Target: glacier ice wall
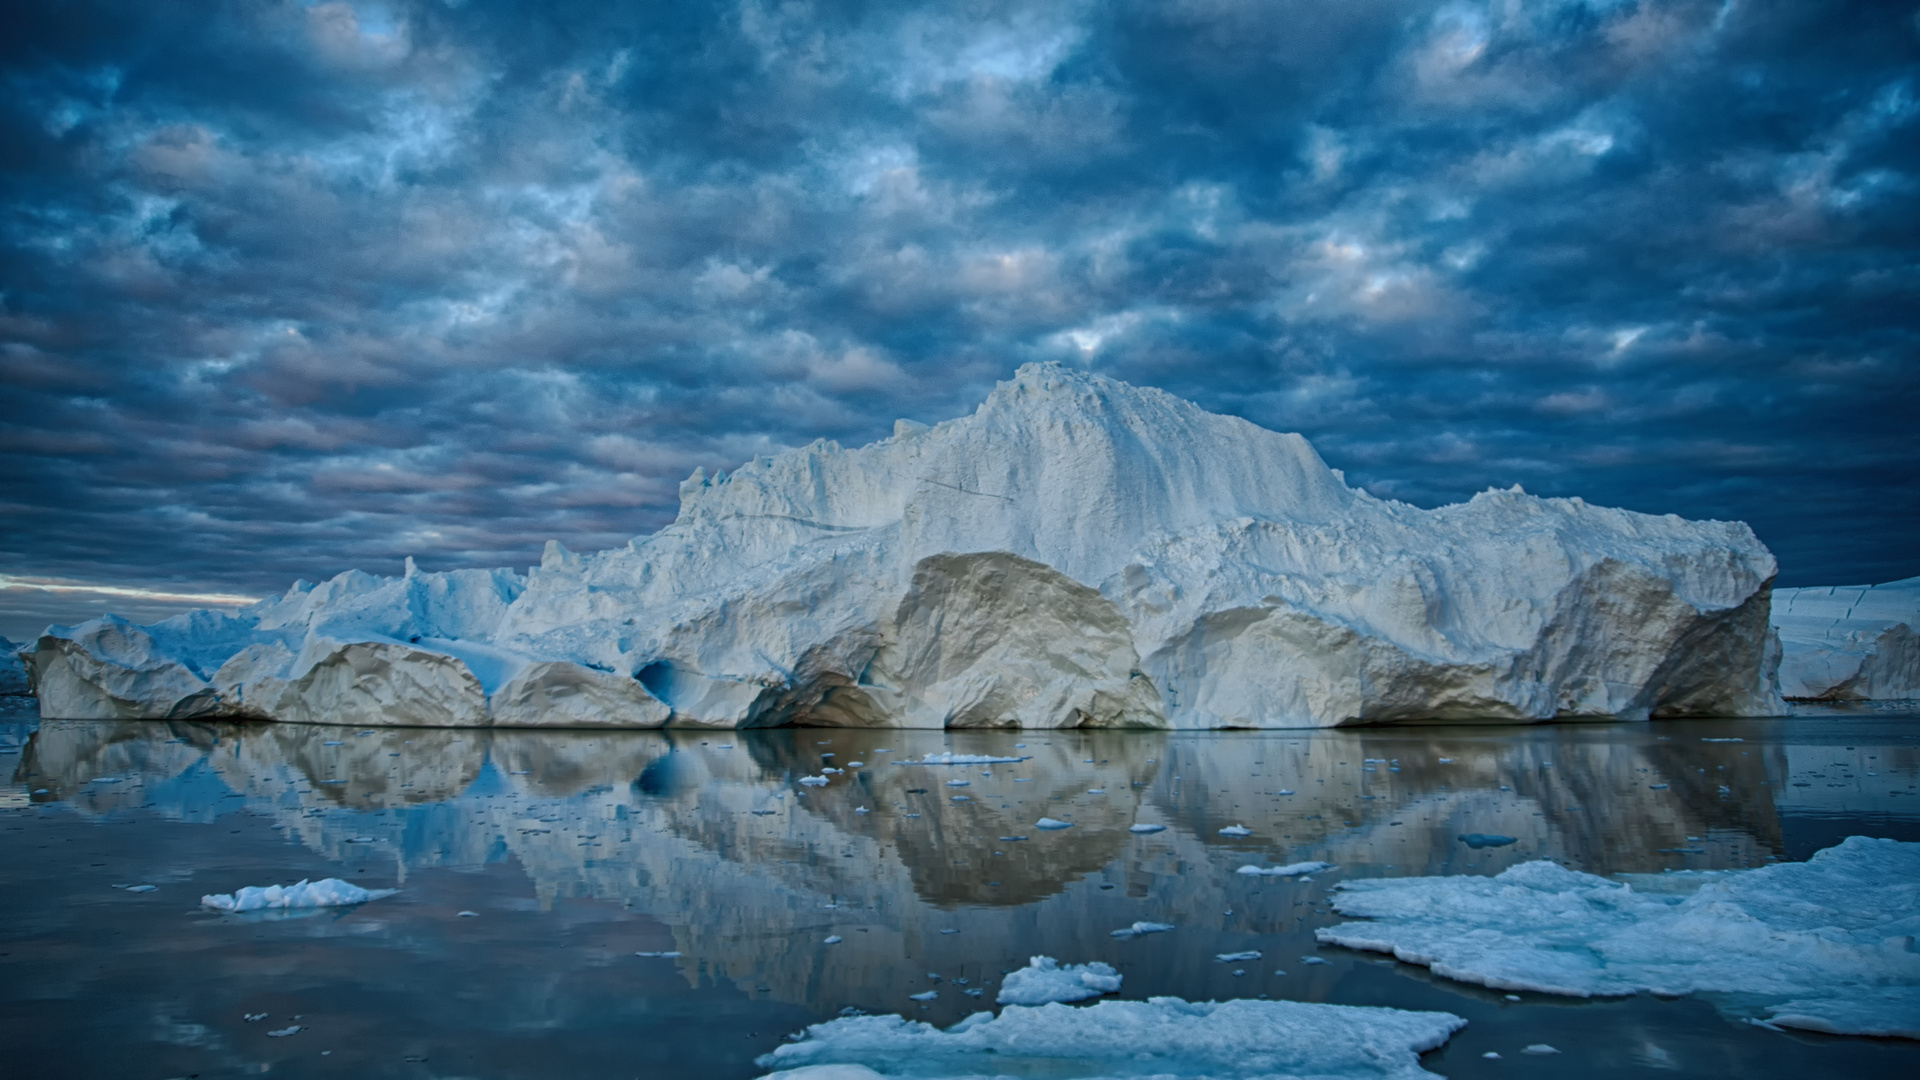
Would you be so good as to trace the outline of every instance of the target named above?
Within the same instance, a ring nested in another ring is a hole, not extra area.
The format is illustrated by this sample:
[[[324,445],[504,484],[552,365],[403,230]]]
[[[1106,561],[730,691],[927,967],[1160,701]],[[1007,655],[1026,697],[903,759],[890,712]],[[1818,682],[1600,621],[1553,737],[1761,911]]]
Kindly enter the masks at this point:
[[[755,726],[788,723],[929,728],[997,726],[1299,727],[1431,718],[1509,720],[1777,714],[1775,639],[1768,622],[1775,561],[1746,525],[1647,515],[1500,490],[1430,511],[1353,490],[1302,438],[1211,413],[1167,394],[1052,365],[1027,365],[970,415],[930,427],[902,422],[892,437],[853,451],[825,441],[684,482],[676,522],[623,548],[582,555],[553,542],[529,573],[468,570],[384,578],[353,571],[231,614],[200,611],[142,628],[111,617],[43,634],[30,655],[43,715],[69,718],[239,716],[292,721],[439,726]]]
[[[1780,667],[1781,693],[1788,698],[1814,700],[1920,700],[1920,601],[1920,576],[1877,585],[1781,589],[1774,592],[1771,618],[1784,647]]]

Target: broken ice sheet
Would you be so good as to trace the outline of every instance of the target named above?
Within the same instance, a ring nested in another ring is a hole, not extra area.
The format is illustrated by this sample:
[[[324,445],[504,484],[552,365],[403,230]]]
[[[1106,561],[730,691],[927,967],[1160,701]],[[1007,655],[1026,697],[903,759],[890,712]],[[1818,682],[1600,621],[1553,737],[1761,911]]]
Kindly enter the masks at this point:
[[[359,904],[393,895],[399,891],[395,889],[367,890],[335,878],[329,878],[313,882],[303,880],[291,886],[246,887],[233,894],[209,894],[201,898],[202,905],[217,911],[232,913],[276,909],[316,908]]]
[[[1084,1008],[1054,1003],[1037,1007],[1007,1006],[998,1017],[980,1012],[945,1030],[897,1016],[856,1016],[812,1025],[800,1040],[780,1046],[756,1062],[783,1080],[869,1080],[878,1075],[903,1078],[978,1077],[1008,1073],[1017,1062],[1045,1062],[1046,1076],[1060,1079],[1122,1076],[1207,1077],[1222,1080],[1285,1077],[1339,1078],[1343,1080],[1433,1080],[1419,1065],[1418,1054],[1441,1046],[1466,1023],[1454,1014],[1280,1001],[1236,1000],[1202,1004],[1162,996],[1145,1001],[1105,1001]]]
[[[1120,991],[1122,976],[1110,965],[1100,962],[1061,967],[1053,957],[1033,956],[1027,967],[1012,972],[1004,978],[997,999],[999,1004],[1030,1006],[1059,1002],[1073,1002]]]
[[[1470,876],[1367,880],[1343,883],[1333,903],[1339,914],[1369,919],[1317,930],[1319,941],[1392,954],[1452,979],[1504,990],[1528,990],[1579,997],[1716,992],[1772,1001],[1770,1023],[1836,1033],[1920,1038],[1920,955],[1911,945],[1920,926],[1920,844],[1855,836],[1801,863],[1779,863],[1751,870],[1625,875],[1623,882],[1579,873],[1546,861],[1524,863],[1491,878]]]

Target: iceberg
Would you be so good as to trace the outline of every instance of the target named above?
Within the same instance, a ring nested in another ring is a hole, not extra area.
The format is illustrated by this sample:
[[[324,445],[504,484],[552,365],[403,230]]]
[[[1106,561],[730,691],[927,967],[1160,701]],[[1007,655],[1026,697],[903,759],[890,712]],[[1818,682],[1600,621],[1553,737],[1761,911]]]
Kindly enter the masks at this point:
[[[1467,1021],[1449,1013],[1243,999],[1198,1004],[1166,996],[1143,1001],[1107,1001],[1086,1007],[1052,1004],[1036,1007],[1008,1006],[997,1016],[981,1011],[945,1030],[894,1015],[848,1017],[810,1026],[799,1041],[785,1044],[758,1059],[759,1066],[776,1070],[762,1080],[850,1080],[878,1075],[906,1078],[978,1078],[1017,1075],[1081,1078],[1131,1076],[1211,1078],[1215,1080],[1304,1077],[1346,1080],[1432,1080],[1434,1075],[1420,1068],[1418,1054],[1441,1046]]]
[[[1343,881],[1333,903],[1338,914],[1368,918],[1316,931],[1321,942],[1391,954],[1448,978],[1489,987],[1581,997],[1712,992],[1772,1002],[1770,1023],[1835,1033],[1920,1038],[1920,953],[1913,946],[1920,929],[1920,844],[1855,836],[1800,863],[1776,863],[1759,869],[1627,876],[1623,882],[1575,872],[1548,861],[1528,862],[1494,875]]]
[[[23,696],[30,693],[26,664],[20,653],[22,646],[0,635],[0,696]]]
[[[1014,971],[1003,978],[997,1001],[1001,1005],[1035,1006],[1051,1003],[1066,1003],[1118,992],[1123,979],[1113,967],[1101,961],[1061,967],[1053,957],[1036,956],[1031,958],[1028,967]]]
[[[1334,864],[1318,861],[1306,861],[1274,867],[1262,867],[1250,864],[1241,866],[1236,872],[1241,875],[1254,876],[1295,877],[1335,869]]]
[[[1877,585],[1797,588],[1775,590],[1770,617],[1781,641],[1780,688],[1786,698],[1802,700],[1920,700],[1920,580],[1920,576]]]
[[[235,717],[375,726],[762,726],[1286,728],[1433,719],[1536,720],[1778,714],[1775,638],[1768,623],[1776,561],[1745,524],[1649,515],[1498,489],[1431,511],[1357,491],[1302,438],[1206,411],[1166,393],[1051,364],[1031,364],[994,389],[973,414],[931,426],[900,422],[893,436],[854,450],[824,441],[682,482],[676,521],[619,549],[581,554],[550,540],[537,567],[373,575],[353,570],[231,613],[200,610],[142,627],[112,616],[43,632],[28,653],[43,716],[73,718]]]
[[[354,905],[394,895],[398,889],[368,890],[335,878],[316,881],[303,880],[291,886],[244,887],[234,894],[209,894],[201,898],[202,906],[218,911],[232,913],[279,909],[317,908]]]

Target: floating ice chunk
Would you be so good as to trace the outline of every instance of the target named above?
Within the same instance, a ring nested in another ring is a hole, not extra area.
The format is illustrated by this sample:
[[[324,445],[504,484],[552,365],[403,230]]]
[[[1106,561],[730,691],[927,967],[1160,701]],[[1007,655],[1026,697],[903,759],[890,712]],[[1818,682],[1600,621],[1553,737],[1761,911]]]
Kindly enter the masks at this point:
[[[1575,872],[1546,861],[1527,862],[1494,877],[1379,879],[1343,883],[1333,905],[1341,914],[1374,920],[1320,929],[1318,940],[1391,954],[1452,979],[1508,990],[1528,990],[1582,997],[1654,993],[1724,992],[1777,1001],[1771,1023],[1845,1034],[1920,1036],[1920,954],[1910,945],[1920,924],[1920,844],[1853,836],[1803,863],[1779,863],[1752,870],[1636,875],[1619,882]]]
[[[946,786],[953,787],[965,787],[970,786],[970,781],[962,779],[954,779],[946,782]]]
[[[1709,738],[1703,737],[1700,741],[1711,743],[1733,743],[1744,742],[1744,738],[1735,737],[1729,738]]]
[[[1122,1076],[1209,1077],[1218,1080],[1289,1077],[1340,1078],[1344,1080],[1433,1080],[1420,1066],[1417,1055],[1440,1046],[1467,1022],[1454,1014],[1280,1001],[1236,1000],[1195,1004],[1165,996],[1143,1001],[1106,1001],[1087,1007],[1052,1004],[1037,1007],[1007,1006],[998,1017],[978,1012],[945,1031],[897,1016],[858,1016],[812,1025],[801,1040],[780,1046],[756,1062],[765,1069],[782,1069],[764,1080],[870,1080],[869,1067],[899,1078],[978,1077],[1008,1073],[993,1062],[1045,1062],[1052,1077]]]
[[[683,955],[680,951],[641,951],[634,954],[639,957],[650,958],[677,958]]]
[[[810,786],[823,786],[829,783],[828,777],[821,775],[819,776],[806,776],[799,779],[797,783]]]
[[[1129,831],[1136,834],[1149,834],[1166,830],[1166,825],[1147,823],[1141,823],[1130,826]]]
[[[1461,835],[1457,838],[1475,850],[1491,847],[1505,846],[1517,843],[1517,838],[1498,834],[1471,833]]]
[[[1136,921],[1131,926],[1113,931],[1110,936],[1118,938],[1130,938],[1155,933],[1171,931],[1175,928],[1173,924],[1169,924],[1141,921]]]
[[[1122,978],[1111,965],[1099,962],[1061,967],[1053,957],[1033,956],[1028,967],[1013,972],[1004,978],[996,1000],[1003,1005],[1035,1006],[1056,1002],[1072,1002],[1120,991]]]
[[[1296,794],[1293,790],[1285,789],[1281,789],[1274,794],[1281,796],[1288,796]]]
[[[397,889],[368,890],[334,878],[313,882],[303,880],[291,886],[244,887],[234,894],[209,894],[200,898],[203,906],[222,912],[243,912],[272,909],[315,908],[358,904],[396,894]]]
[[[870,813],[870,809],[864,806],[859,806],[853,811],[857,814],[865,814]]]
[[[1225,827],[1218,830],[1220,835],[1232,837],[1243,837],[1252,835],[1252,831],[1243,825],[1237,824],[1236,825]]]
[[[1528,1045],[1520,1053],[1532,1055],[1555,1055],[1561,1052],[1548,1044],[1541,1043]]]
[[[1497,1052],[1491,1050],[1480,1055],[1485,1059],[1494,1060],[1499,1060],[1503,1057]]]
[[[1301,963],[1311,966],[1314,965],[1326,965],[1331,963],[1327,959],[1317,956],[1301,956]]]
[[[840,944],[844,939],[838,935],[830,935],[823,940],[823,944],[830,945]]]
[[[1216,954],[1215,959],[1220,962],[1243,962],[1262,959],[1262,952],[1255,950]]]
[[[1448,757],[1441,757],[1437,759],[1438,763],[1447,764],[1453,764],[1455,759]]]
[[[475,918],[479,917],[479,913],[471,910],[463,910],[456,913],[456,917],[461,918]]]
[[[1007,757],[988,755],[958,754],[947,752],[938,754],[930,753],[918,760],[904,760],[895,762],[896,765],[962,765],[1016,763],[1031,760],[1030,756]]]
[[[846,764],[848,768],[859,768],[864,767],[865,763],[860,761],[850,761]]]
[[[1236,872],[1241,875],[1254,876],[1293,877],[1336,868],[1332,863],[1310,861],[1265,868],[1252,865],[1243,865]]]
[[[266,1032],[267,1037],[280,1038],[294,1035],[305,1029],[303,1026],[295,1024],[284,1028]]]
[[[1043,817],[1035,823],[1035,827],[1044,830],[1057,830],[1071,828],[1073,823],[1056,820],[1049,817]]]
[[[937,999],[939,992],[932,990],[920,993],[909,995],[910,1000],[925,1002],[931,1001]]]

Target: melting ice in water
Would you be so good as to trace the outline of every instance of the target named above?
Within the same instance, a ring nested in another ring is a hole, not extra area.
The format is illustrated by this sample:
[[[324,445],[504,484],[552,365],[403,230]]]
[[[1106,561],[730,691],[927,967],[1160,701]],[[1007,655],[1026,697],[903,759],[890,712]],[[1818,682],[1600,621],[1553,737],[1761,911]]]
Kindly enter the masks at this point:
[[[368,890],[335,878],[328,878],[313,882],[303,880],[291,886],[244,887],[234,894],[210,894],[200,898],[203,906],[222,912],[244,912],[273,909],[317,908],[358,904],[396,894],[396,889]]]
[[[1000,1004],[1030,1006],[1078,1001],[1121,990],[1122,977],[1111,965],[1099,962],[1061,967],[1053,957],[1037,956],[1031,958],[1028,967],[1014,971],[1004,978],[997,1000]]]
[[[1490,878],[1470,876],[1348,881],[1333,903],[1338,913],[1372,920],[1319,929],[1319,941],[1388,953],[1452,979],[1493,987],[1582,997],[1723,992],[1770,999],[1770,1023],[1833,1033],[1920,1038],[1920,954],[1912,945],[1920,931],[1920,844],[1855,836],[1800,863],[1781,863],[1757,869],[1636,875],[1617,882],[1535,860]]]

